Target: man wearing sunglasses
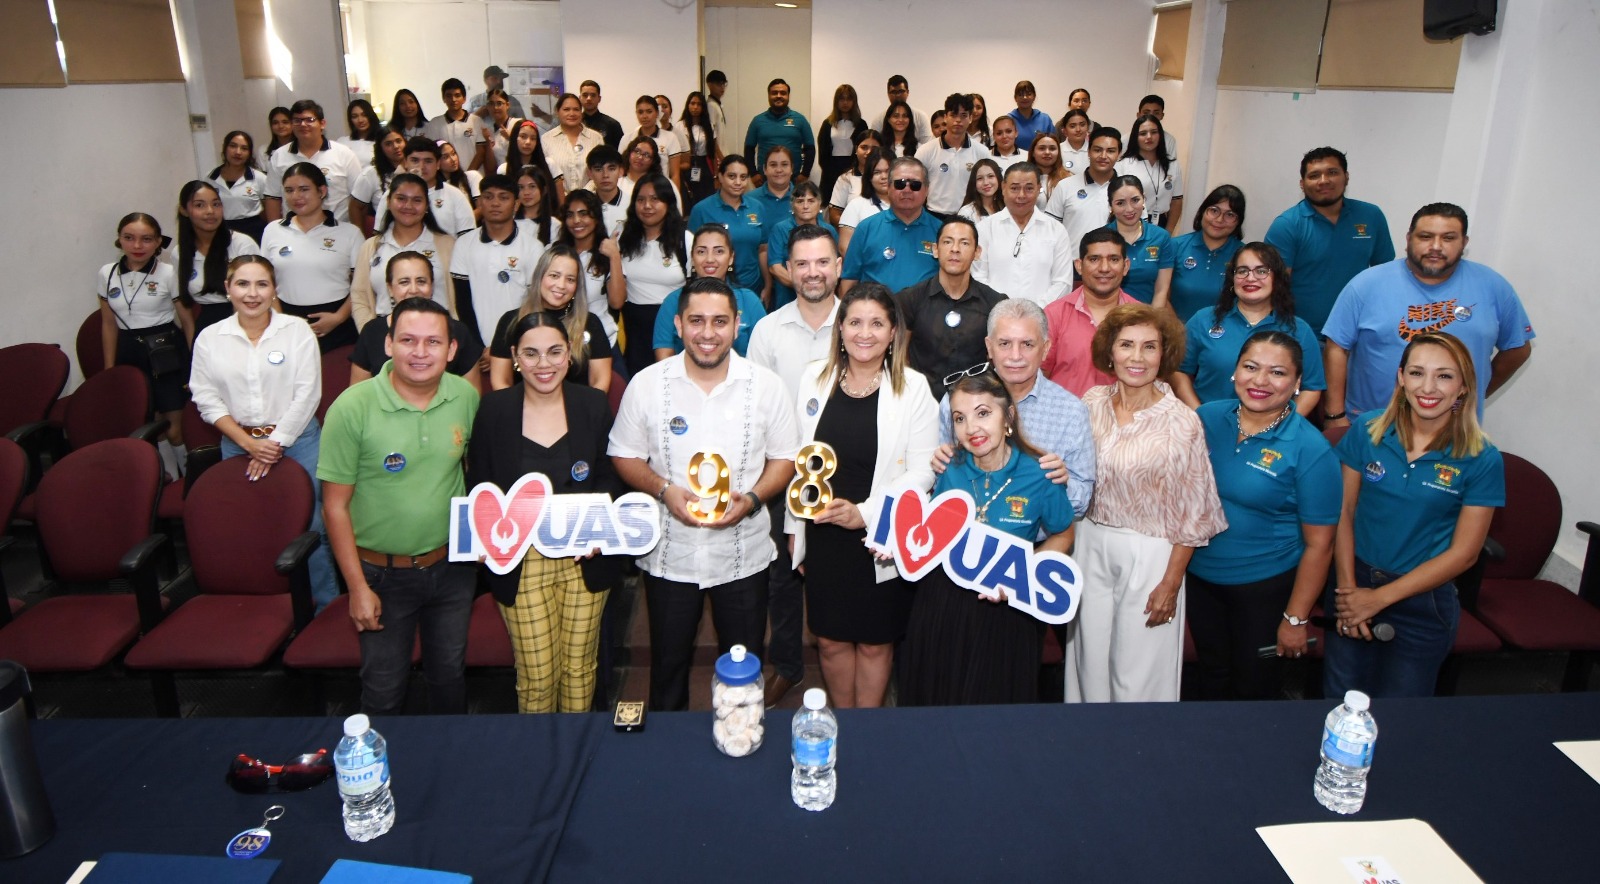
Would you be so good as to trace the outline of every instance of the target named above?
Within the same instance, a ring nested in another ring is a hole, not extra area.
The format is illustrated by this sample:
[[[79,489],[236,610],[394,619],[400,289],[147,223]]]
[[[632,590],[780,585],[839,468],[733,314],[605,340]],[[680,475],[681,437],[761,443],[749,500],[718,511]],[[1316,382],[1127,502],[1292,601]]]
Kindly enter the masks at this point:
[[[991,309],[1007,297],[972,277],[971,268],[981,252],[977,229],[971,220],[959,216],[946,221],[938,232],[936,251],[938,270],[937,275],[897,292],[894,297],[904,317],[909,339],[907,355],[909,364],[928,378],[930,391],[936,400],[944,397],[946,388],[960,378],[963,370],[984,360],[986,322]]]
[[[940,233],[940,221],[925,210],[927,174],[924,165],[913,157],[900,157],[890,167],[890,210],[867,218],[856,229],[850,242],[841,276],[840,294],[848,293],[859,281],[879,282],[892,291],[899,291],[933,277],[940,267],[934,249]]]

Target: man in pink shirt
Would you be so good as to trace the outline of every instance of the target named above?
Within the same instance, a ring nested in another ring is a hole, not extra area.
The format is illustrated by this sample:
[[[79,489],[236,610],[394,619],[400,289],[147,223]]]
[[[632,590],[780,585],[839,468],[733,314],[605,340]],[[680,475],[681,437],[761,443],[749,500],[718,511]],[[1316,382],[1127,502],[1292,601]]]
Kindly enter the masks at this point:
[[[1090,343],[1099,324],[1112,309],[1120,304],[1137,303],[1136,299],[1120,289],[1127,270],[1126,241],[1115,229],[1099,228],[1085,235],[1079,245],[1080,256],[1073,264],[1083,283],[1077,288],[1045,307],[1052,342],[1041,369],[1049,379],[1080,398],[1094,386],[1112,384],[1113,378],[1105,366],[1095,366],[1091,360]]]

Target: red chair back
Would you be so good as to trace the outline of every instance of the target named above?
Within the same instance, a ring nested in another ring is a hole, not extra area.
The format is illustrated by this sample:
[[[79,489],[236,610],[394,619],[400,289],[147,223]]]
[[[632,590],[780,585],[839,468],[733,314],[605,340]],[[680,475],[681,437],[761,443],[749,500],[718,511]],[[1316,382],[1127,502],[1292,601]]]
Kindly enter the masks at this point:
[[[1553,550],[1562,526],[1562,505],[1559,491],[1547,474],[1526,459],[1507,452],[1502,452],[1505,470],[1506,505],[1496,511],[1488,533],[1505,548],[1506,555],[1503,561],[1487,561],[1483,575],[1487,579],[1533,579],[1541,571]]]
[[[15,442],[0,435],[0,514],[4,520],[0,525],[0,530],[10,523],[26,488],[28,475],[28,458],[26,452]]]
[[[103,351],[102,318],[98,310],[86,318],[77,331],[75,343],[75,350],[80,370],[85,380],[98,374],[106,368]]]
[[[120,365],[108,368],[81,384],[69,401],[64,421],[66,438],[71,448],[78,449],[101,441],[126,437],[145,423],[151,411],[149,383],[143,372],[132,366]]]
[[[627,384],[625,380],[613,372],[608,393],[608,400],[613,419],[619,411]]]
[[[199,448],[221,446],[222,435],[214,426],[205,422],[192,400],[185,404],[182,414],[181,425],[185,447],[191,451]]]
[[[192,486],[184,502],[184,526],[196,585],[201,592],[246,595],[264,595],[290,592],[289,578],[275,571],[275,561],[289,543],[309,528],[315,500],[311,479],[296,461],[284,457],[261,479],[251,482],[246,473],[247,456],[228,458],[205,472]]]
[[[322,394],[316,417],[319,421],[323,420],[328,409],[334,401],[350,385],[351,371],[350,356],[355,349],[354,345],[346,345],[329,351],[322,355],[321,368]]]
[[[38,485],[36,521],[43,549],[56,574],[63,580],[74,582],[113,580],[121,577],[119,562],[128,551],[151,534],[156,504],[163,477],[157,448],[142,440],[121,438],[102,441],[75,450],[50,469]]]
[[[0,349],[0,378],[5,378],[6,392],[0,399],[0,436],[25,424],[46,419],[54,403],[64,389],[70,369],[70,360],[62,350],[54,344],[24,343]]]
[[[1329,427],[1323,428],[1322,433],[1330,445],[1337,446],[1351,426],[1347,426]]]

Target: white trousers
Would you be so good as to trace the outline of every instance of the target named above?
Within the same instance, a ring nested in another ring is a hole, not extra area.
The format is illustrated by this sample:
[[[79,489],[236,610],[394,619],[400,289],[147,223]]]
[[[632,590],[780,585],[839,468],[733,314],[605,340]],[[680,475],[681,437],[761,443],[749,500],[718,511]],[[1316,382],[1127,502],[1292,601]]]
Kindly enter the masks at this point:
[[[1180,584],[1175,620],[1153,627],[1146,626],[1145,606],[1151,593],[1166,572],[1173,544],[1129,529],[1102,525],[1086,519],[1079,522],[1073,556],[1083,570],[1084,584],[1079,610],[1069,629],[1065,661],[1065,697],[1068,702],[1110,702],[1177,701],[1179,697],[1184,623],[1184,591]]]

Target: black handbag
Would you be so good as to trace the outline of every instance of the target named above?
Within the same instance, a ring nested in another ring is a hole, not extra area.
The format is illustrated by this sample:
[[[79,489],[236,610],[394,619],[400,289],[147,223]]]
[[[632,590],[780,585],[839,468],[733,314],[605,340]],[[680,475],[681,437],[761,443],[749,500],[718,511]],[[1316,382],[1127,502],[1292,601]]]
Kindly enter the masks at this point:
[[[152,377],[161,378],[167,375],[184,371],[188,364],[188,354],[181,331],[175,327],[158,332],[137,336],[137,339],[146,350],[147,359]]]

